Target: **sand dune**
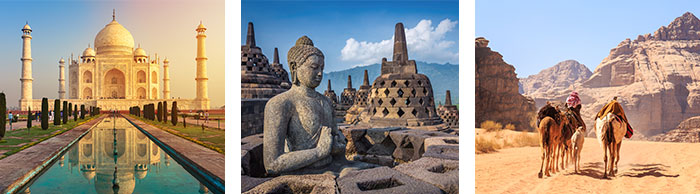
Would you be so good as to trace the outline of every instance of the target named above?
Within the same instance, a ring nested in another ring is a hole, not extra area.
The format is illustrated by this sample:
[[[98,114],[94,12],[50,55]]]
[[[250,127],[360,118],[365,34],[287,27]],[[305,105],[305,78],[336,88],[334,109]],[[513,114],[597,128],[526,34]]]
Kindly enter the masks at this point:
[[[603,150],[594,138],[586,138],[582,152],[581,167],[582,173],[574,174],[573,163],[566,170],[541,179],[536,176],[540,169],[541,157],[540,147],[526,147],[501,149],[494,153],[476,155],[476,193],[571,193],[575,192],[596,193],[696,193],[700,192],[700,144],[688,143],[670,143],[623,140],[617,176],[607,179],[602,179],[603,165]]]

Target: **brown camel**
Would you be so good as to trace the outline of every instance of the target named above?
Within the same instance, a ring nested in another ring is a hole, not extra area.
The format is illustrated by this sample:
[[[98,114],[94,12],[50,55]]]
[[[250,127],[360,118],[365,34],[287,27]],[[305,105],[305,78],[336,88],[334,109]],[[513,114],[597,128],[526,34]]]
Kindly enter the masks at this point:
[[[607,178],[609,173],[610,176],[614,176],[617,171],[617,165],[619,161],[621,142],[626,132],[627,128],[627,124],[621,120],[618,116],[612,113],[609,113],[602,118],[596,118],[595,126],[597,139],[603,148],[604,150],[604,158],[605,168],[603,176],[605,178]]]
[[[543,178],[543,172],[545,176],[550,176],[550,172],[556,172],[554,168],[556,162],[555,160],[557,157],[557,152],[556,148],[560,145],[561,139],[561,134],[562,128],[564,123],[568,122],[566,118],[562,116],[560,121],[558,122],[550,116],[545,116],[540,122],[538,127],[538,131],[540,135],[540,143],[542,151],[542,160],[540,172],[538,174],[538,178]]]

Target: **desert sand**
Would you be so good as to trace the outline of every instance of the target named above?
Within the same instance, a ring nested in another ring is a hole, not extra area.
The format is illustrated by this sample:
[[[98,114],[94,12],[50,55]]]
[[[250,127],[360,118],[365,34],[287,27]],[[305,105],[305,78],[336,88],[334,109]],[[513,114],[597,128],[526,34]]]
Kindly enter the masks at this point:
[[[501,149],[496,152],[476,155],[476,193],[572,193],[577,192],[592,193],[700,193],[700,150],[700,144],[694,143],[670,143],[623,140],[619,165],[619,170],[615,177],[603,179],[603,150],[599,145],[595,138],[586,138],[582,152],[580,174],[575,174],[572,163],[566,170],[541,179],[537,177],[541,162],[541,152],[539,147],[526,147]]]

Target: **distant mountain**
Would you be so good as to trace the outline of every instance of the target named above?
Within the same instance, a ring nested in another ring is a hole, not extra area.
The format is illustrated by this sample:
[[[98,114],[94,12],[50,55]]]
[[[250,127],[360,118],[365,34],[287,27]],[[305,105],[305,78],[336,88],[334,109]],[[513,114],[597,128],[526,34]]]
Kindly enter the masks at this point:
[[[548,95],[560,90],[565,90],[576,83],[580,83],[587,80],[593,73],[584,65],[575,60],[566,60],[556,64],[552,67],[545,69],[534,75],[531,75],[526,78],[519,78],[520,83],[520,93],[535,98]]]
[[[436,105],[440,102],[444,103],[445,99],[445,91],[450,90],[453,104],[459,104],[459,65],[453,64],[444,64],[428,63],[420,61],[416,61],[418,73],[428,76],[432,84]],[[373,64],[365,66],[355,67],[346,70],[324,73],[323,77],[323,81],[320,86],[315,89],[321,93],[327,89],[327,80],[331,79],[331,87],[338,96],[347,85],[347,76],[351,74],[352,80],[352,86],[357,89],[362,83],[363,79],[364,69],[368,70],[368,77],[370,86],[380,73],[381,64]]]

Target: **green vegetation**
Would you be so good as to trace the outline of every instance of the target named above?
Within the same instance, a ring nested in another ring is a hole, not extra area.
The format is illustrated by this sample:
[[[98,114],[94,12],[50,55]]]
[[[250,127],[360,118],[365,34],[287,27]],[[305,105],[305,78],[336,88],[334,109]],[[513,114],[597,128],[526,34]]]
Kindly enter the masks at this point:
[[[162,102],[158,102],[157,113],[156,117],[159,122],[162,121]]]
[[[0,159],[1,159],[25,149],[37,144],[43,141],[70,130],[77,126],[97,117],[89,117],[85,120],[67,122],[67,124],[48,127],[46,130],[37,130],[41,127],[35,126],[31,128],[26,131],[22,130],[16,130],[8,132],[7,135],[8,138],[6,142],[0,142]]]
[[[6,128],[6,122],[5,118],[7,118],[7,114],[6,116],[7,111],[6,102],[6,98],[4,92],[3,92],[1,93],[0,94],[0,136],[0,140],[1,142],[4,136],[5,136]]]
[[[48,116],[48,99],[44,97],[43,99],[42,97],[42,103],[41,120],[41,127],[43,130],[47,130],[49,128],[48,119],[49,119]]]
[[[132,117],[140,120],[146,123],[156,127],[160,129],[188,140],[218,152],[224,154],[225,146],[225,131],[207,127],[202,128],[202,126],[191,125],[187,127],[179,126],[181,125],[174,126],[164,123],[136,117]]]
[[[163,123],[167,123],[168,112],[167,109],[167,101],[163,101],[163,112],[162,117]]]
[[[178,122],[178,112],[179,110],[177,106],[177,102],[176,101],[172,103],[171,116],[171,122],[173,126],[176,126]]]
[[[31,129],[32,125],[32,122],[34,119],[33,115],[32,117],[33,112],[32,114],[31,109],[32,108],[28,107],[27,122],[27,128],[28,130]]]
[[[63,124],[66,124],[67,123],[68,115],[68,103],[67,101],[63,101],[62,118]]]
[[[53,125],[61,125],[60,105],[60,101],[59,99],[55,99],[54,104],[53,114],[54,120]]]

